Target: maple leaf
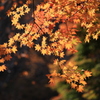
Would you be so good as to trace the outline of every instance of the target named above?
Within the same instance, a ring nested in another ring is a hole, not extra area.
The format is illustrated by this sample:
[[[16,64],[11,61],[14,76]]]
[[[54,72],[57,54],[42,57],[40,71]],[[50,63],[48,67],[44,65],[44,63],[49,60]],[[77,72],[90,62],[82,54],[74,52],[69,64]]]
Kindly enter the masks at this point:
[[[46,40],[47,38],[43,36],[42,43],[42,47],[45,48],[46,46]]]
[[[18,8],[17,7],[16,12],[20,12],[21,11],[22,13],[23,9],[23,6]]]
[[[74,80],[76,82],[80,81],[79,80],[79,77],[78,77],[74,75],[73,81]]]
[[[71,87],[75,89],[77,86],[77,84],[73,83],[71,83]]]
[[[47,52],[47,50],[46,49],[42,49],[41,52],[44,56]]]
[[[86,34],[85,41],[86,42],[90,43],[88,42],[90,42],[90,37],[91,35],[90,34]]]
[[[80,80],[80,82],[81,84],[86,85],[87,84],[86,81],[82,80]]]
[[[62,61],[58,61],[60,66],[66,63],[66,60],[60,60]]]
[[[8,55],[3,58],[8,61],[9,60],[12,58],[11,55]]]
[[[6,12],[8,17],[11,15],[11,11],[9,10]]]
[[[38,43],[37,45],[36,43],[35,50],[40,51],[41,49],[41,47]]]
[[[88,13],[90,16],[94,16],[95,14],[95,9],[92,9],[88,11]]]
[[[57,59],[55,59],[53,64],[58,65],[59,60]]]
[[[79,80],[84,80],[86,77],[84,74],[79,77],[81,79]]]
[[[50,46],[47,46],[47,55],[51,55],[52,52]]]
[[[65,52],[61,52],[60,55],[61,58],[63,58],[65,54],[63,53]]]
[[[67,72],[67,68],[68,67],[64,66],[63,71],[64,74],[68,73]]]
[[[2,71],[6,70],[6,66],[4,65],[3,65],[1,66],[0,67],[0,71],[4,72]]]
[[[6,51],[7,54],[12,53],[12,50],[9,48],[7,48]]]
[[[30,8],[27,8],[25,11],[25,13],[28,13],[30,10]]]
[[[78,45],[77,44],[79,43],[77,42],[81,42],[77,39],[79,38],[73,37],[72,41],[71,39],[72,44]]]
[[[19,29],[23,29],[23,27],[24,26],[20,25],[20,23],[17,23],[16,28]]]
[[[97,40],[98,38],[98,34],[97,34],[93,36],[94,37],[92,38]]]
[[[4,61],[4,58],[1,58],[0,61],[0,63],[4,63],[5,59]]]
[[[55,69],[51,75],[53,76],[57,76],[58,75]]]
[[[14,39],[12,38],[10,38],[8,45],[8,46],[12,46],[14,43]]]
[[[20,33],[18,33],[12,38],[16,41],[19,39]]]
[[[71,80],[70,79],[66,79],[67,84],[68,83],[71,83]]]
[[[64,41],[60,40],[59,41],[60,44],[64,44]]]
[[[12,25],[17,25],[18,21],[18,19],[13,18],[12,23]]]
[[[80,19],[74,19],[74,23],[77,23],[75,24],[80,23]]]
[[[15,14],[14,16],[14,20],[12,21],[16,20],[17,22],[18,20],[21,16],[19,14]]]
[[[50,24],[49,23],[49,27],[48,27],[50,30],[54,28],[54,26]]]
[[[82,85],[79,85],[77,88],[78,93],[79,92],[83,92],[83,90],[84,90]]]
[[[73,68],[75,71],[78,67],[79,66],[74,66]]]
[[[30,48],[32,48],[34,44],[33,42],[29,41],[28,40],[27,46]]]
[[[66,49],[68,49],[72,48],[72,44],[70,43],[66,43],[65,46]]]
[[[84,73],[86,76],[87,77],[93,76],[91,74],[93,73],[86,70],[85,72],[84,70]]]
[[[12,47],[12,52],[15,53],[16,53],[17,49],[17,47],[15,46]]]

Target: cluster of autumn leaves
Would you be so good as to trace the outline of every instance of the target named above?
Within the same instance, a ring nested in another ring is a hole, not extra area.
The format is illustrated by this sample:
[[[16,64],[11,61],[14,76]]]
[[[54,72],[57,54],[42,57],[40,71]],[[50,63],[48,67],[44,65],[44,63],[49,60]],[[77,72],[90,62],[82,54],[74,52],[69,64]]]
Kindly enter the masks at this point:
[[[16,29],[25,31],[22,33],[24,34],[16,33],[16,35],[9,39],[8,43],[3,43],[5,44],[0,45],[0,63],[3,63],[11,59],[11,53],[16,53],[17,49],[16,42],[19,42],[21,46],[25,45],[32,49],[32,46],[35,50],[40,52],[44,55],[54,55],[58,57],[63,58],[65,57],[65,53],[64,50],[68,50],[72,53],[76,53],[77,52],[76,47],[81,42],[77,35],[77,26],[80,26],[85,28],[88,33],[85,40],[89,42],[91,36],[95,39],[98,39],[99,34],[100,36],[100,30],[99,32],[100,26],[98,19],[95,12],[100,10],[98,8],[99,4],[98,0],[49,0],[45,0],[43,4],[38,5],[36,9],[33,13],[32,15],[33,19],[30,23],[22,24],[18,22],[20,18],[31,10],[28,6],[28,0],[26,4],[22,4],[24,5],[18,8],[16,4],[9,10],[8,9],[7,15],[12,18],[11,19],[12,24]],[[69,63],[65,60],[60,60],[56,59],[54,62],[58,67],[59,65],[63,73],[57,73],[55,70],[52,74],[48,75],[49,80],[50,78],[50,83],[55,82],[55,78],[58,79],[65,79],[67,83],[70,83],[72,88],[75,88],[77,91],[82,92],[83,88],[86,84],[86,80],[85,82],[86,77],[90,77],[91,76],[91,72],[87,71],[79,71],[76,66],[75,66],[71,63]],[[2,71],[6,70],[6,66],[5,65],[1,65],[0,67],[0,71]]]
[[[78,67],[79,66],[75,66],[74,63],[69,61],[69,62],[65,60],[60,60],[60,61],[57,59],[55,59],[54,62],[54,64],[60,68],[61,72],[59,74],[55,69],[52,74],[48,74],[47,77],[51,80],[49,81],[50,85],[55,85],[59,80],[62,81],[64,80],[71,85],[71,87],[75,89],[79,92],[81,92],[85,89],[82,88],[87,84],[85,80],[86,78],[90,77],[92,72],[90,72],[87,70],[80,70],[79,72]]]

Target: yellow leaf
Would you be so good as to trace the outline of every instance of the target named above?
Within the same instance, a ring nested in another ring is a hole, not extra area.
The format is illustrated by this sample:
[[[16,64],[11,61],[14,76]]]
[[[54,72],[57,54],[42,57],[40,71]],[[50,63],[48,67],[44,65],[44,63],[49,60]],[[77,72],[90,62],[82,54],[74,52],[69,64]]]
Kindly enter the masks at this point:
[[[46,46],[46,40],[47,38],[43,36],[42,43],[42,47],[45,48]]]
[[[8,45],[11,46],[14,44],[14,39],[12,38],[10,38]]]
[[[61,58],[63,58],[65,54],[63,53],[65,52],[61,52],[60,55]]]
[[[42,49],[41,52],[44,56],[47,52],[47,50],[46,49]]]
[[[61,45],[64,44],[64,41],[60,40],[59,41],[59,42]]]
[[[18,33],[12,38],[16,41],[17,41],[20,35],[20,33]]]
[[[15,46],[12,47],[12,52],[15,53],[16,53],[17,49],[17,47]]]
[[[76,66],[74,66],[73,69],[75,70],[79,67]]]
[[[65,48],[68,49],[72,48],[72,47],[71,43],[66,43]]]
[[[88,13],[90,16],[94,16],[95,14],[95,9],[90,9],[92,10],[88,10]]]
[[[100,31],[95,34],[93,34],[93,39],[96,39],[96,41],[99,37]]]
[[[41,49],[41,47],[38,43],[37,45],[36,43],[35,50],[40,51]]]

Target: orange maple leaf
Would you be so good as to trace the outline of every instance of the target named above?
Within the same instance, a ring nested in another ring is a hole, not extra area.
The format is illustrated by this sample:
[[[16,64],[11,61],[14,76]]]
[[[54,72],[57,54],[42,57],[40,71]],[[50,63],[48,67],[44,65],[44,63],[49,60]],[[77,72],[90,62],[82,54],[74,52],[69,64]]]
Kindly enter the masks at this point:
[[[93,76],[91,74],[93,73],[86,70],[85,72],[84,70],[84,73],[86,76],[87,77]]]
[[[61,58],[63,58],[65,54],[63,53],[65,52],[61,52],[60,55]]]
[[[84,90],[82,85],[79,85],[77,89],[78,92],[83,92],[83,90]]]
[[[71,83],[71,87],[75,89],[77,86],[77,84],[73,83]]]
[[[4,61],[4,58],[1,58],[0,61],[0,63],[4,63],[5,59]]]
[[[3,65],[1,66],[0,67],[0,71],[4,72],[2,71],[6,70],[6,66],[4,65]]]
[[[80,82],[81,84],[86,85],[87,84],[84,80],[80,80]]]
[[[72,44],[70,43],[66,43],[65,48],[68,49],[72,48]]]

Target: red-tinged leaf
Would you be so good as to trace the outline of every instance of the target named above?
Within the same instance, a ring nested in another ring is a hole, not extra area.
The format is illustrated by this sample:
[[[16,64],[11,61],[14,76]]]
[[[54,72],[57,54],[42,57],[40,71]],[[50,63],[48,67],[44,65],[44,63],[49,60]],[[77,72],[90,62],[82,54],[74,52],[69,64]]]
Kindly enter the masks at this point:
[[[54,28],[54,26],[50,24],[48,28],[50,29],[50,30]]]
[[[3,58],[8,61],[12,58],[11,55],[8,55]]]

